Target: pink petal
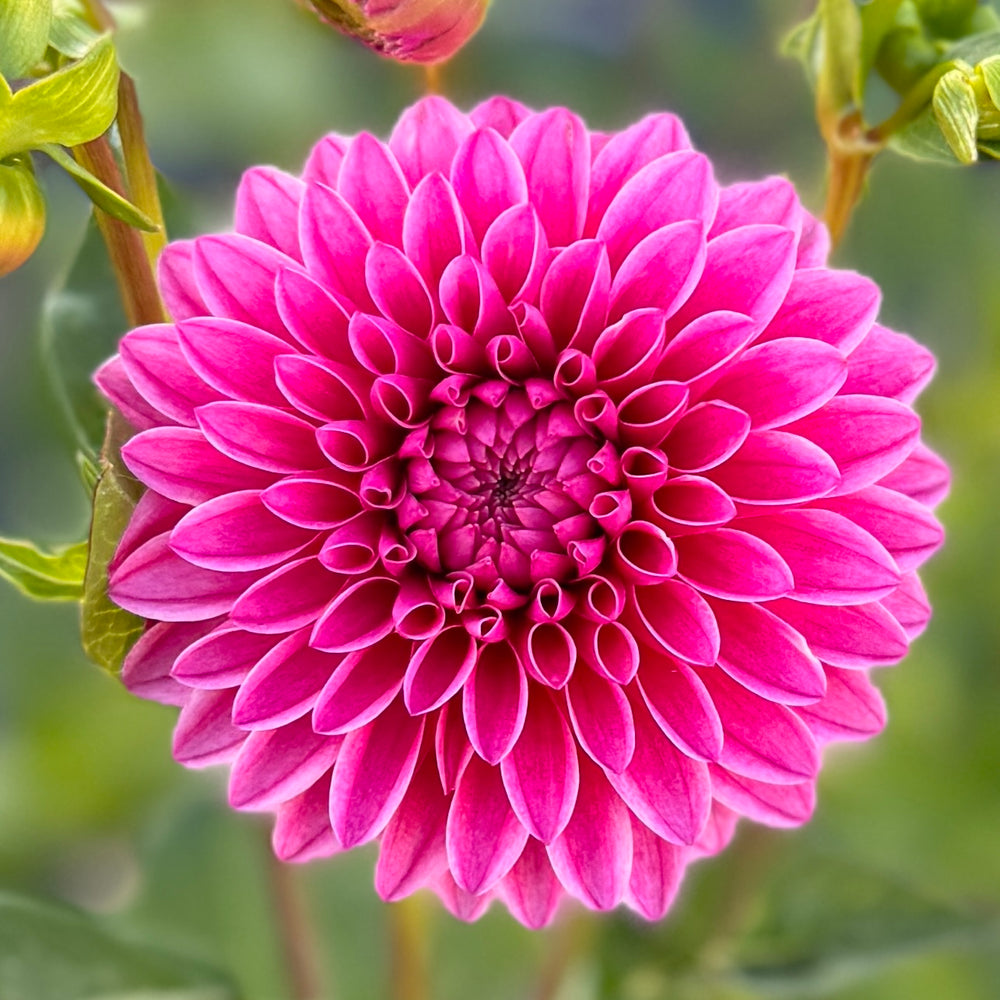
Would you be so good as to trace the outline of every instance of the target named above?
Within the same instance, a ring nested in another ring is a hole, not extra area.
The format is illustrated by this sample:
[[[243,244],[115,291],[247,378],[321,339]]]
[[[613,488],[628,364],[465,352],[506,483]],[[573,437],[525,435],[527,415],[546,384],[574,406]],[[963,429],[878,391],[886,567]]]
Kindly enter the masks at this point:
[[[687,387],[680,383],[668,381],[656,381],[638,388],[623,399],[618,409],[618,429],[625,444],[654,447],[660,444],[686,411],[689,393]]]
[[[848,378],[842,391],[847,394],[863,394],[889,397],[911,404],[934,374],[936,362],[933,354],[906,335],[894,332],[876,324],[868,335],[848,356]]]
[[[632,713],[628,700],[619,685],[605,679],[593,671],[581,669],[575,672],[567,688],[567,702],[571,722],[582,747],[598,764],[615,773],[621,773],[629,764],[635,751],[636,739]]]
[[[840,605],[855,604],[885,598],[900,582],[900,573],[890,554],[867,532],[846,518],[831,511],[817,510],[790,510],[778,515],[744,520],[742,526],[774,547],[790,567],[795,581],[794,597],[812,603]]]
[[[790,784],[775,785],[732,773],[721,767],[710,766],[714,796],[720,802],[751,819],[772,827],[791,828],[799,826],[811,818],[815,807],[816,789],[813,781]]]
[[[724,525],[736,515],[736,505],[723,490],[711,481],[695,475],[680,475],[671,479],[652,494],[649,503],[658,516],[680,525],[701,526]]]
[[[602,332],[594,346],[593,356],[599,383],[613,398],[618,398],[647,383],[655,370],[664,346],[663,324],[664,318],[660,310],[642,309],[631,313]]]
[[[402,237],[404,251],[431,288],[435,288],[448,264],[455,258],[470,252],[474,239],[471,229],[452,187],[445,177],[436,172],[425,177],[416,187],[405,212]]]
[[[920,430],[920,419],[912,410],[897,401],[873,396],[847,395],[834,398],[820,410],[789,425],[787,429],[815,443],[833,459],[842,474],[838,493],[850,493],[876,482],[899,466],[916,445]]]
[[[687,535],[676,540],[680,577],[703,593],[736,601],[768,600],[785,595],[795,587],[792,573],[780,555],[769,545],[743,531],[721,528],[699,534]]]
[[[434,308],[428,291],[416,267],[397,248],[377,241],[370,249],[366,258],[365,272],[367,285],[374,301],[384,316],[409,332],[425,337],[430,331],[434,316]]]
[[[509,136],[517,125],[533,113],[518,101],[502,96],[493,96],[475,106],[469,113],[469,118],[478,129],[492,128],[505,137]]]
[[[306,273],[287,269],[279,272],[275,281],[276,306],[284,324],[295,340],[309,351],[334,360],[351,360],[347,336],[349,316],[348,309],[329,291]]]
[[[756,325],[752,318],[737,312],[720,310],[705,313],[686,325],[669,340],[661,358],[658,374],[662,377],[690,383],[696,388],[712,380],[710,376],[740,352],[755,337]]]
[[[268,811],[306,791],[332,767],[340,748],[341,739],[314,734],[305,718],[276,729],[250,733],[233,763],[229,783],[229,804],[236,809],[255,811]]]
[[[163,249],[157,261],[157,283],[169,316],[176,322],[190,317],[208,315],[210,310],[203,299],[195,279],[193,262],[194,240],[174,240]]]
[[[434,740],[435,758],[442,791],[447,794],[453,791],[461,774],[474,754],[474,750],[468,738],[462,715],[458,710],[457,702],[445,703],[439,713]]]
[[[442,274],[439,290],[441,306],[449,322],[470,332],[480,343],[484,343],[494,336],[516,332],[514,320],[496,283],[483,265],[470,254],[453,259]]]
[[[826,696],[816,703],[798,708],[797,712],[819,741],[866,740],[882,731],[886,722],[886,709],[883,699],[863,670],[843,670],[828,666],[827,671],[828,686]]]
[[[282,410],[260,404],[223,401],[200,407],[197,414],[198,424],[208,441],[230,459],[263,470],[281,473],[294,473],[324,467],[325,461],[316,439],[316,427]]]
[[[438,96],[429,96],[421,99],[403,112],[393,131],[388,144],[410,185],[415,187],[426,175],[438,172],[447,176],[459,146],[473,130],[472,122],[448,101]]]
[[[311,150],[304,166],[302,174],[303,181],[310,185],[319,183],[336,190],[339,177],[340,168],[351,139],[332,133],[323,137]]]
[[[574,809],[579,785],[579,765],[575,744],[569,727],[562,713],[544,689],[534,686],[530,689],[528,709],[522,732],[512,751],[502,759],[500,766],[504,784],[513,810],[529,833],[544,843],[549,844],[564,830]]]
[[[611,266],[605,244],[598,240],[583,240],[575,243],[559,252],[553,261],[542,283],[540,297],[540,308],[557,346],[561,348],[569,346],[582,351],[589,351],[606,324],[610,304]]]
[[[765,607],[754,604],[735,604],[723,601],[712,601],[722,637],[718,665],[744,687],[765,699],[789,705],[809,704],[821,699],[826,691],[826,679],[822,665],[810,649],[806,641],[795,629]]]
[[[579,118],[563,108],[553,108],[524,120],[512,132],[509,139],[511,147],[522,162],[527,182],[528,197],[538,213],[551,245],[556,247],[569,245],[581,237],[586,216],[589,187],[590,144],[587,129]]]
[[[536,210],[531,204],[515,206],[502,213],[489,227],[483,239],[482,260],[507,303],[520,299],[530,302],[536,300],[542,280],[550,261],[549,243]]]
[[[914,571],[903,576],[899,587],[880,602],[903,628],[908,638],[912,641],[924,631],[931,615],[931,609],[919,577]]]
[[[298,213],[306,187],[300,180],[272,167],[254,167],[243,174],[236,195],[235,228],[237,232],[270,245],[292,258],[301,259],[298,238]]]
[[[721,189],[719,207],[711,231],[712,236],[743,226],[756,223],[771,223],[799,232],[803,212],[794,187],[786,178],[773,176],[759,181],[732,184]]]
[[[695,841],[707,821],[711,806],[711,790],[706,765],[683,754],[656,724],[640,699],[633,703],[635,726],[635,752],[629,765],[622,773],[606,772],[608,781],[636,817],[657,835],[673,843],[684,845]]]
[[[191,643],[195,643],[215,625],[214,619],[206,622],[161,623],[153,625],[139,639],[127,654],[122,667],[121,680],[128,690],[138,696],[165,704],[183,705],[189,696],[187,690],[172,677],[172,670],[178,658],[182,656]]]
[[[369,133],[361,133],[354,138],[347,149],[338,176],[338,192],[356,213],[365,228],[375,239],[397,246],[401,245],[402,221],[409,195],[409,187],[395,158],[386,146]]]
[[[116,355],[103,364],[94,374],[93,381],[102,394],[118,409],[135,429],[142,431],[168,422],[167,418],[148,403],[136,389],[127,375],[124,363],[120,356]]]
[[[730,678],[719,669],[700,671],[700,676],[707,688],[719,713],[725,734],[719,765],[736,774],[778,784],[793,784],[815,777],[819,770],[820,760],[815,741],[806,727],[791,709],[755,695]]]
[[[252,631],[270,634],[292,631],[316,620],[343,585],[343,578],[330,573],[313,555],[284,564],[246,589],[233,605],[231,616],[234,623]]]
[[[573,814],[564,831],[547,848],[553,869],[564,887],[588,906],[600,910],[611,909],[621,901],[627,890],[632,860],[631,822],[627,808],[599,769],[585,758],[581,765],[580,789]]]
[[[528,685],[525,673],[512,647],[503,641],[484,646],[479,653],[478,660],[463,689],[463,714],[470,741],[478,754],[489,764],[496,765],[509,753],[521,735],[528,708]]]
[[[347,486],[317,475],[316,477],[288,478],[283,479],[261,493],[261,499],[267,508],[287,522],[304,528],[327,529],[342,525],[361,513],[361,506],[356,492]]]
[[[275,636],[257,634],[234,627],[227,623],[193,642],[177,657],[172,670],[173,675],[187,686],[206,689],[220,689],[239,686],[255,664],[277,644],[278,640]]]
[[[715,401],[707,401],[691,408],[678,422],[670,433],[663,446],[669,456],[671,465],[681,472],[701,472],[717,466],[735,454],[746,440],[750,430],[750,418],[746,413],[728,404]]]
[[[634,619],[637,626],[636,637],[654,649],[662,648],[688,662],[709,665],[716,661],[719,648],[719,631],[711,609],[703,597],[688,585],[676,580],[666,580],[654,587],[636,587],[625,617]]]
[[[370,397],[372,378],[371,374],[357,368],[351,369],[344,365],[304,355],[284,355],[275,359],[274,365],[277,385],[286,400],[304,415],[323,422],[353,419],[363,419],[371,415]]]
[[[531,929],[538,929],[547,925],[554,917],[563,892],[556,878],[543,845],[534,838],[529,838],[519,859],[500,883],[498,891],[516,918]]]
[[[330,826],[329,814],[330,774],[326,773],[303,793],[279,805],[276,810],[276,819],[272,837],[272,843],[276,856],[283,861],[299,863],[336,854],[343,849],[337,840]]]
[[[382,831],[401,802],[414,772],[423,735],[424,718],[409,716],[401,700],[397,700],[369,725],[348,734],[344,739],[333,773],[330,804],[331,823],[338,840],[347,848],[366,842]]]
[[[640,652],[633,634],[616,620],[605,620],[596,624],[577,622],[574,628],[574,635],[582,658],[601,676],[618,684],[627,684],[632,680],[640,662]]]
[[[233,705],[233,722],[240,727],[265,730],[283,727],[309,712],[321,690],[338,664],[340,657],[308,647],[308,628],[294,633],[280,642],[261,658],[241,684]]]
[[[639,690],[655,722],[678,748],[695,760],[717,761],[723,746],[723,728],[713,701],[696,671],[671,657],[647,657],[643,662],[639,678]]]
[[[673,542],[661,528],[649,522],[632,520],[622,531],[615,543],[616,560],[623,580],[638,585],[652,585],[673,576],[677,571],[677,553]]]
[[[904,461],[880,480],[878,485],[897,491],[932,509],[947,496],[950,485],[950,472],[945,462],[925,445],[919,441]]]
[[[313,630],[311,643],[318,648],[333,652],[348,652],[365,648],[379,641],[393,630],[392,607],[399,590],[398,581],[382,577],[368,577],[347,587],[331,602]]]
[[[659,920],[667,913],[675,897],[685,870],[684,852],[677,846],[659,837],[634,817],[632,823],[633,858],[628,890],[624,900],[648,920]]]
[[[420,715],[438,708],[458,691],[468,678],[476,664],[478,650],[474,638],[461,626],[452,626],[423,641],[415,648],[403,682],[404,703],[411,714]]]
[[[521,824],[509,804],[498,768],[490,765],[478,757],[473,757],[459,779],[447,820],[446,843],[450,869],[457,883],[466,890],[477,895],[487,891],[507,873],[520,856],[527,841],[528,832]]]
[[[189,768],[201,768],[231,761],[236,755],[247,736],[245,732],[234,727],[231,721],[233,691],[193,691],[181,709],[173,735],[172,748],[175,759]]]

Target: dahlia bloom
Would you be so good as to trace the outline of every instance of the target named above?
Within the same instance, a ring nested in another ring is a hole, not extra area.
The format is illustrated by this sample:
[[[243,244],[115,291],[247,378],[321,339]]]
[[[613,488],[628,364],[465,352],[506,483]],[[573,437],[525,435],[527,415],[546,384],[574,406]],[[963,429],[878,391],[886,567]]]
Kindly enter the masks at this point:
[[[408,109],[389,138],[328,136],[313,149],[300,179],[267,167],[248,171],[237,194],[235,233],[173,243],[162,256],[160,281],[174,323],[133,329],[97,379],[137,432],[122,451],[125,464],[146,487],[110,570],[112,599],[150,622],[124,665],[124,682],[138,695],[181,706],[173,754],[188,767],[227,763],[231,806],[275,813],[274,850],[297,862],[379,841],[375,886],[389,900],[428,886],[459,916],[473,920],[497,897],[526,925],[544,926],[566,894],[597,910],[625,904],[652,920],[667,911],[687,863],[725,847],[739,817],[786,828],[810,817],[823,745],[873,736],[886,720],[869,668],[898,661],[930,615],[915,569],[939,546],[942,530],[929,509],[947,490],[947,468],[923,443],[911,403],[935,367],[929,351],[875,322],[880,293],[868,278],[827,267],[828,236],[781,177],[721,187],[675,117],[658,113],[615,135],[593,132],[565,108],[537,113],[496,98],[465,114],[437,97]]]

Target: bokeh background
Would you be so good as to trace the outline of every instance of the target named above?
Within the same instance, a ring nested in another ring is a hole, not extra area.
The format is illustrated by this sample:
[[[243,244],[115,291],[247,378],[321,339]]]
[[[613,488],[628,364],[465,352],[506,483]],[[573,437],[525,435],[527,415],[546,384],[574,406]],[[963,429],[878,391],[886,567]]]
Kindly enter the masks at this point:
[[[911,333],[938,352],[940,372],[921,402],[927,438],[954,466],[954,491],[941,512],[950,539],[925,574],[936,617],[905,663],[877,675],[890,707],[889,729],[870,745],[833,750],[822,774],[817,818],[804,830],[778,834],[744,829],[727,855],[694,868],[668,920],[650,927],[626,915],[567,920],[545,934],[531,934],[497,911],[474,926],[458,925],[430,899],[406,915],[426,924],[415,962],[426,964],[428,983],[390,987],[394,938],[402,925],[371,889],[373,853],[362,851],[299,871],[333,998],[641,1000],[830,996],[842,1000],[994,1000],[1000,992],[1000,173],[990,164],[966,170],[921,166],[886,154],[835,262],[871,274],[884,288],[883,322]],[[219,774],[185,772],[169,758],[172,710],[138,701],[82,658],[71,606],[36,605],[4,586],[0,588],[0,889],[69,903],[99,915],[101,931],[154,943],[228,971],[245,1000],[281,1000],[289,996],[276,939],[265,823],[227,811]],[[445,91],[463,107],[497,91],[534,105],[569,104],[597,128],[620,128],[651,108],[675,109],[725,181],[786,172],[815,209],[821,197],[822,154],[801,69],[777,55],[778,40],[813,4],[784,0],[495,0],[487,25],[444,75]],[[118,7],[122,62],[137,79],[153,158],[173,186],[182,221],[174,236],[230,224],[233,188],[243,168],[262,161],[297,171],[310,145],[326,130],[384,132],[424,85],[420,71],[391,65],[323,29],[290,0],[143,0]],[[67,270],[86,225],[86,202],[56,171],[46,172],[51,224],[39,254],[0,288],[0,533],[57,542],[79,539],[85,530],[86,502],[72,459],[73,446],[45,373],[36,335],[45,291]],[[176,1000],[205,1000],[228,993],[174,991]],[[18,928],[0,918],[1,953]],[[12,1000],[49,1000],[25,986]],[[89,985],[87,998],[127,996]],[[168,996],[136,989],[129,998]]]

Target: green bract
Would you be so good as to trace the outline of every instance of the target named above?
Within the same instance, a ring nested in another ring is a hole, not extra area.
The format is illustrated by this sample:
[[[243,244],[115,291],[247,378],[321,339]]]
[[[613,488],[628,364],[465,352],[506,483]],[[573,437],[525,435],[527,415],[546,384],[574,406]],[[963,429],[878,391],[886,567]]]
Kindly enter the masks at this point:
[[[25,77],[35,65],[42,60],[48,47],[53,13],[53,0],[0,0],[0,74],[10,79]]]

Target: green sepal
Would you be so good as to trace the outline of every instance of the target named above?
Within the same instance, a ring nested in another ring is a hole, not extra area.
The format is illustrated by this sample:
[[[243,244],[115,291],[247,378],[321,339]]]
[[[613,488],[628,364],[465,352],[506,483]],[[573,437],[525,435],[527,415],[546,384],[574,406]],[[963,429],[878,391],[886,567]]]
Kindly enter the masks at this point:
[[[930,106],[927,106],[910,124],[891,135],[888,141],[889,148],[902,155],[921,162],[952,166],[959,165],[953,152],[943,135]]]
[[[49,45],[61,55],[71,59],[81,59],[101,36],[86,19],[86,7],[78,0],[55,0],[53,18],[49,36]]]
[[[52,159],[70,175],[87,195],[93,204],[115,218],[133,227],[146,232],[158,232],[159,226],[137,207],[107,186],[82,166],[59,146],[52,144],[46,144],[39,147],[39,151],[44,153]]]
[[[970,165],[977,161],[976,135],[979,113],[974,89],[965,72],[959,69],[952,69],[942,77],[935,86],[932,103],[934,117],[947,143],[958,161],[964,165]]]
[[[27,596],[41,600],[79,600],[83,594],[83,586],[87,557],[87,543],[83,542],[59,548],[49,552],[40,551],[32,542],[0,538],[0,575]]]
[[[0,73],[9,79],[17,79],[27,76],[33,67],[42,60],[48,47],[53,13],[53,0],[0,0]]]
[[[981,61],[976,68],[982,79],[990,100],[995,108],[1000,108],[1000,55],[995,55]]]
[[[0,89],[0,159],[50,144],[74,146],[96,139],[110,127],[117,112],[118,63],[111,36],[103,35],[84,57],[12,95],[9,90]]]
[[[896,25],[898,12],[904,0],[871,0],[860,8],[861,32],[860,53],[854,87],[855,101],[860,108],[863,102],[869,76],[874,68],[881,46]]]
[[[81,613],[81,638],[84,651],[93,662],[112,673],[118,673],[127,654],[144,631],[144,620],[114,604],[108,594],[108,568],[143,489],[121,462],[120,449],[132,432],[121,414],[113,412],[108,416],[107,433],[99,464],[100,472],[95,490]]]
[[[14,270],[31,256],[44,234],[46,217],[46,207],[44,198],[35,178],[29,156],[14,157],[6,163],[0,163],[0,260],[0,277]]]
[[[862,25],[858,8],[853,0],[820,0],[819,10],[822,36],[822,59],[817,80],[817,106],[820,111],[838,117],[846,110],[856,103],[856,82],[860,74]]]

